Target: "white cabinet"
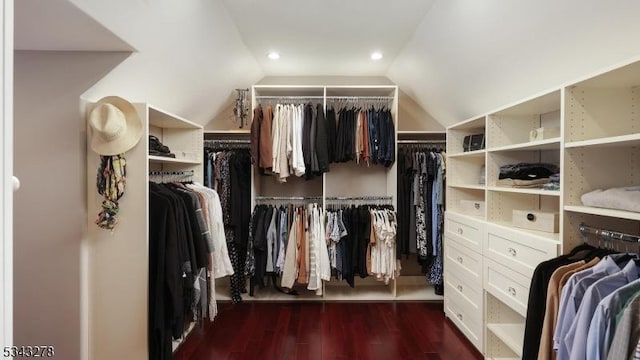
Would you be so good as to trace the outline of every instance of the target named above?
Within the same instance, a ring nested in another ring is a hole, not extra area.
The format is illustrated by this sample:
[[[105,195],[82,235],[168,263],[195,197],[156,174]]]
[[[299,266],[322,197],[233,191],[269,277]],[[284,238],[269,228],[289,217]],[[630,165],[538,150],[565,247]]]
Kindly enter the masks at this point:
[[[579,229],[581,223],[634,235],[640,234],[640,214],[635,212],[586,206],[580,201],[582,195],[593,190],[640,185],[640,119],[636,114],[640,103],[640,60],[572,83],[482,116],[469,119],[447,128],[448,152],[447,218],[445,222],[445,232],[447,237],[445,274],[449,274],[450,294],[445,293],[445,301],[451,297],[459,304],[474,297],[471,292],[463,293],[456,286],[464,281],[459,274],[477,279],[471,267],[455,262],[459,258],[468,263],[469,254],[482,254],[477,263],[482,264],[484,345],[483,352],[487,358],[521,358],[524,327],[531,276],[539,263],[567,252],[585,240]],[[542,162],[558,164],[560,173],[559,189],[552,190],[509,186],[499,179],[500,166],[523,162]],[[526,213],[559,213],[559,231],[554,233],[514,227],[513,214],[518,211]],[[477,132],[486,132],[486,150],[465,153],[461,150],[464,136]],[[553,129],[560,128],[560,135],[531,140],[528,133],[538,128]],[[485,202],[486,210],[483,216],[464,206],[470,202]],[[485,172],[485,185],[475,179],[482,168]],[[454,322],[468,335],[468,326],[460,320]],[[472,333],[468,338],[473,342],[478,338]],[[476,239],[478,232],[484,234],[481,240]]]

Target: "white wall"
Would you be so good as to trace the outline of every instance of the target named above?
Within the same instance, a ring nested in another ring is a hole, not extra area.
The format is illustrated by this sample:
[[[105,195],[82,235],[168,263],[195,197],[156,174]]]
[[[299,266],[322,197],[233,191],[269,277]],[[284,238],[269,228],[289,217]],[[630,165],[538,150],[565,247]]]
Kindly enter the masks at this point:
[[[86,235],[87,216],[94,217],[93,213],[87,215],[86,182],[86,125],[80,110],[80,95],[126,57],[129,53],[85,52],[57,52],[17,51],[15,55],[14,88],[14,173],[21,179],[22,187],[14,197],[14,344],[19,345],[54,345],[58,359],[81,359],[81,274],[80,243]]]
[[[577,78],[640,55],[640,20],[640,2],[633,0],[606,1],[598,0],[541,0],[537,1],[517,0],[437,0],[411,39],[386,74],[440,122],[447,125],[487,112],[554,87],[560,86]]]
[[[139,51],[128,59],[84,95],[89,99],[97,99],[103,96],[117,94],[132,101],[147,102],[200,124],[206,124],[225,108],[234,97],[235,89],[249,87],[263,76],[261,69],[242,41],[239,34],[226,9],[220,1],[202,0],[70,0],[80,8],[130,44]]]

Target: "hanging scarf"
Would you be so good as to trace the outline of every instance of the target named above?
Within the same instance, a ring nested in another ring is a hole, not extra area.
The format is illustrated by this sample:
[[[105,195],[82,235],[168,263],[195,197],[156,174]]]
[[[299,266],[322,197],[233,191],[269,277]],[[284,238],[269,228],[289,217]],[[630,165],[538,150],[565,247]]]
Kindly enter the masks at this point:
[[[126,182],[126,162],[124,154],[110,156],[101,156],[101,163],[97,175],[97,185],[98,193],[104,197],[102,204],[102,210],[98,215],[95,222],[99,227],[106,229],[113,230],[118,221],[117,216],[119,209],[118,204],[118,200],[123,196]]]

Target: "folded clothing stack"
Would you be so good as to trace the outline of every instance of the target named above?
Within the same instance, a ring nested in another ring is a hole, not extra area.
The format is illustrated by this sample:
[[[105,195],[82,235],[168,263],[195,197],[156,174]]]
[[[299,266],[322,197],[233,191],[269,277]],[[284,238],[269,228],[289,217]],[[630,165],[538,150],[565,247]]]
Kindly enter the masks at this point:
[[[581,200],[584,205],[589,206],[612,209],[636,212],[640,212],[640,186],[628,187],[612,188],[605,190],[598,189],[582,195]]]
[[[175,158],[175,154],[171,153],[170,149],[166,146],[161,143],[157,137],[153,135],[149,135],[149,155],[160,156]]]
[[[560,190],[560,174],[558,173],[550,176],[549,179],[550,183],[544,184],[542,188],[545,190]]]
[[[501,166],[500,169],[499,179],[496,186],[527,188],[539,188],[544,184],[549,183],[551,176],[559,172],[559,168],[556,164],[542,163],[520,163],[516,164],[513,164]]]

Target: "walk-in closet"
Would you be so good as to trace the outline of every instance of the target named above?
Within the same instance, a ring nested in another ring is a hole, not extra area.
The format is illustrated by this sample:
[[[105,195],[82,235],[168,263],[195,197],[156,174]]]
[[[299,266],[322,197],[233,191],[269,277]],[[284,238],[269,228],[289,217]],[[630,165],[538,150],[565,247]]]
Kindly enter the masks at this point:
[[[255,1],[241,0],[4,0],[0,6],[2,56],[0,150],[0,338],[4,358],[48,357],[75,360],[332,359],[505,359],[611,360],[640,358],[640,45],[640,3],[633,1],[568,0],[564,1],[366,0]]]

